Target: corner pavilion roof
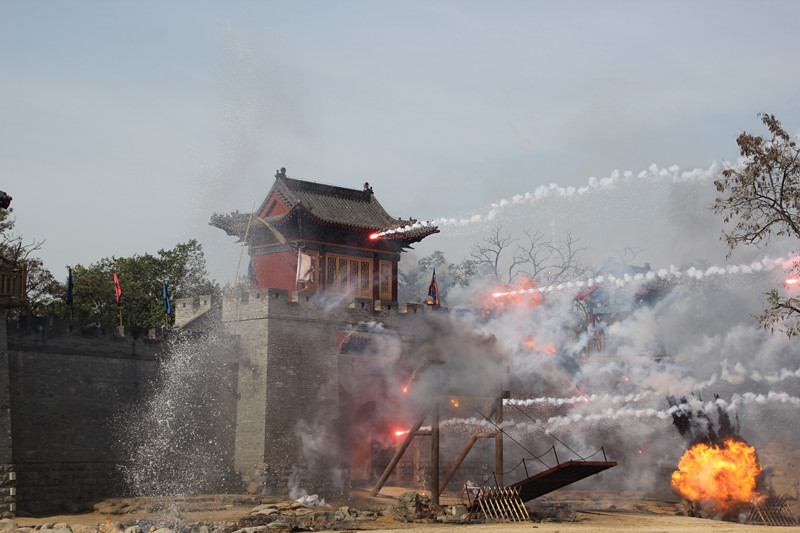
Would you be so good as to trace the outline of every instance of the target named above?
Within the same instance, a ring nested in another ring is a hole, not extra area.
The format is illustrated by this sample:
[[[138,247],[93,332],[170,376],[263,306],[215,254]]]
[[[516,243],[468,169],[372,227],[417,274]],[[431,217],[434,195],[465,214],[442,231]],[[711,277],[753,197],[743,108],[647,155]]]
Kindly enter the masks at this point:
[[[371,233],[413,224],[417,221],[412,219],[404,220],[392,217],[387,213],[374,196],[372,188],[365,184],[363,190],[353,189],[289,178],[279,172],[272,187],[255,214],[265,214],[263,221],[275,226],[280,226],[288,222],[300,212],[322,224],[351,227]],[[256,228],[266,228],[262,222],[246,213],[235,212],[228,215],[214,214],[208,223],[242,239],[243,239],[249,223],[252,230]],[[417,242],[429,235],[438,232],[437,228],[430,226],[415,229],[411,231],[387,235],[386,239],[404,241],[408,243]],[[290,208],[288,212],[278,215],[269,216],[268,205],[274,193]]]

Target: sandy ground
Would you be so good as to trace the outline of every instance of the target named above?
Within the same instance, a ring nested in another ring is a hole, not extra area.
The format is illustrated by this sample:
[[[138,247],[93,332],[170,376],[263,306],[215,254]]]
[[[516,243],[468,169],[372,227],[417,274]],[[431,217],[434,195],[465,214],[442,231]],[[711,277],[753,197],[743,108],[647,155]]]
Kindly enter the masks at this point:
[[[676,533],[689,531],[705,532],[764,531],[769,533],[787,531],[800,532],[800,527],[772,527],[745,525],[729,522],[675,515],[680,503],[676,498],[656,498],[636,499],[613,493],[565,493],[560,496],[554,492],[548,501],[536,502],[536,509],[546,509],[550,504],[569,505],[575,511],[571,515],[572,520],[513,523],[472,523],[468,524],[406,523],[396,521],[385,515],[375,520],[359,522],[357,528],[345,529],[351,531],[422,533],[477,533],[529,531],[561,533],[592,533],[624,531]],[[179,520],[185,523],[233,523],[248,515],[251,509],[260,503],[260,497],[245,495],[210,495],[178,501],[153,498],[125,500],[131,505],[125,513],[117,514],[94,512],[75,514],[54,514],[31,517],[18,516],[14,519],[20,526],[35,526],[43,524],[64,522],[70,524],[75,533],[89,533],[110,522],[126,526],[138,523],[146,530],[148,524],[169,526]],[[382,510],[393,504],[404,489],[386,488],[378,498],[371,498],[365,494],[355,494],[348,502],[330,502],[333,510],[344,504],[359,509]],[[442,505],[457,504],[458,500],[443,498]]]

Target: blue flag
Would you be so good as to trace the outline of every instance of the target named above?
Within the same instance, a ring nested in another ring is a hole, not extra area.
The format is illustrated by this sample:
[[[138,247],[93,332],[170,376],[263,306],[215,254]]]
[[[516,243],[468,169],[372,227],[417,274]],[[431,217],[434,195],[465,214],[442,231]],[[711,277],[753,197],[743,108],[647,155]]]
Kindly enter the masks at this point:
[[[69,268],[68,284],[67,289],[67,294],[65,300],[66,304],[72,306],[73,304],[73,288],[74,284],[73,279],[73,274],[71,268]]]
[[[171,311],[171,305],[170,300],[167,289],[166,281],[164,281],[163,284],[163,294],[165,313],[170,315]]]

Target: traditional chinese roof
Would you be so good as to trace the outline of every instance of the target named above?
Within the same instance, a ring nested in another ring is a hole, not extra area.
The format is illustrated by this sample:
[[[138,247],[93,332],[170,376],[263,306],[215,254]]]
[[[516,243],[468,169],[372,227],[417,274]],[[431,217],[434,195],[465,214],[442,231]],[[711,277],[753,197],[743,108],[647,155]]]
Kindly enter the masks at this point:
[[[374,196],[372,188],[365,184],[363,190],[353,189],[290,178],[279,172],[272,187],[253,217],[248,213],[215,214],[211,217],[210,224],[242,239],[250,226],[250,231],[263,235],[291,224],[300,216],[322,225],[329,225],[350,228],[368,234],[415,224],[416,220],[411,219],[405,220],[393,217],[388,214]],[[435,226],[426,226],[405,232],[386,235],[385,240],[400,240],[404,244],[421,241],[426,236],[439,232]],[[271,214],[270,207],[276,195],[289,210],[276,215]]]

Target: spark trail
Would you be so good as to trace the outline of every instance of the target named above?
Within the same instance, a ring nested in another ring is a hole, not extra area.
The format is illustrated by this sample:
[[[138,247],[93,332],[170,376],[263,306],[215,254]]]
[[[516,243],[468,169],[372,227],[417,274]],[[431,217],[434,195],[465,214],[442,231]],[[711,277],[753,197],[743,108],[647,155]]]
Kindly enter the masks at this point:
[[[607,282],[621,287],[627,284],[658,280],[675,280],[683,278],[697,280],[715,276],[721,276],[739,274],[751,274],[771,271],[777,268],[787,269],[794,265],[800,258],[796,257],[788,258],[774,258],[765,257],[759,260],[744,264],[723,266],[716,265],[703,269],[692,267],[684,271],[673,265],[661,269],[633,275],[615,276],[610,274],[573,282],[567,282],[535,288],[493,293],[492,296],[497,298],[502,297],[538,293],[547,293],[555,291],[579,289]]]
[[[562,186],[555,183],[540,186],[532,191],[499,200],[491,204],[487,212],[466,217],[445,217],[422,221],[370,235],[370,239],[377,239],[385,236],[433,227],[460,227],[491,222],[503,211],[509,207],[527,204],[533,204],[550,198],[571,199],[579,198],[595,192],[613,189],[628,183],[651,182],[692,183],[703,182],[721,177],[726,168],[739,168],[743,161],[738,161],[735,165],[725,162],[713,162],[708,168],[698,168],[682,171],[677,164],[664,169],[654,164],[637,174],[630,171],[620,172],[616,170],[607,177],[599,178],[593,176],[588,179],[586,184],[581,186]]]

